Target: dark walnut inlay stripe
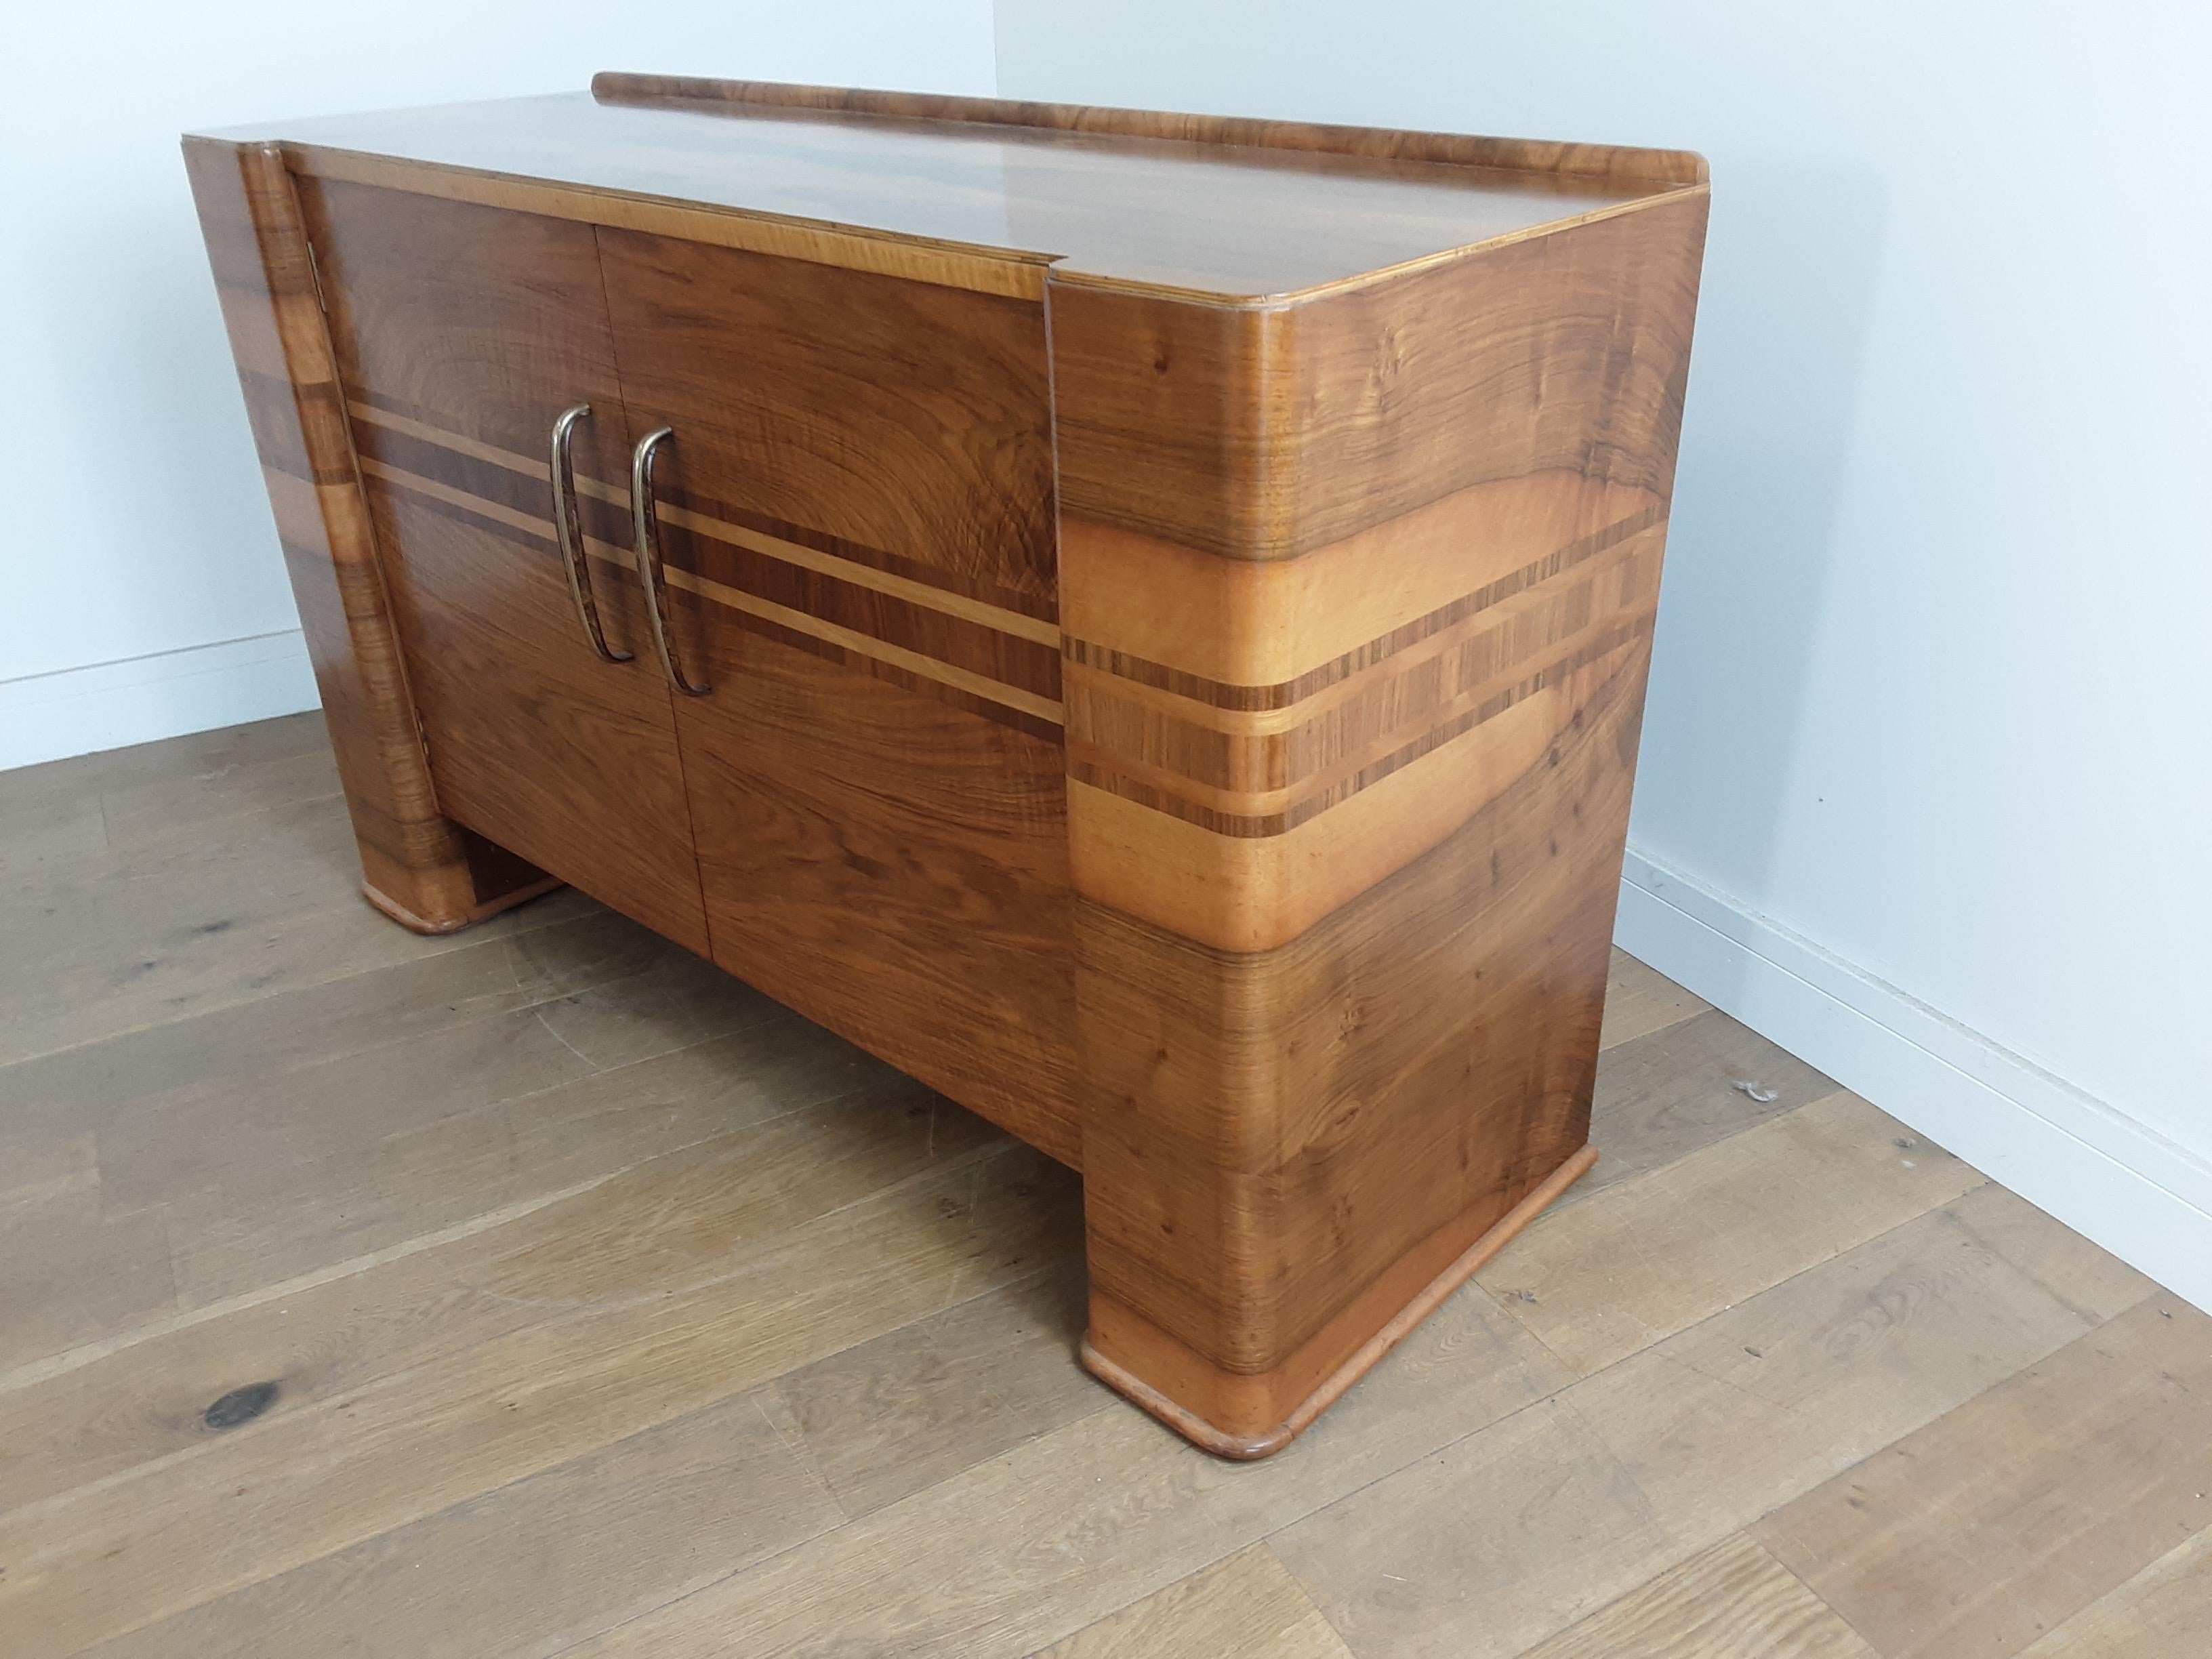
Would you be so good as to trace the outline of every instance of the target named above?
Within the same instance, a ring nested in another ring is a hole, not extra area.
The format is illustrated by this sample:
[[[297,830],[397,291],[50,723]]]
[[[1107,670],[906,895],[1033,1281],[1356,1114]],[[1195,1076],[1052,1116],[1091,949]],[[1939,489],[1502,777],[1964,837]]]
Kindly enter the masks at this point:
[[[1281,835],[1469,732],[1534,693],[1648,636],[1656,609],[1665,519],[1654,508],[1638,512],[1468,593],[1296,679],[1274,687],[1223,687],[1196,681],[1209,695],[1193,697],[1139,676],[1115,676],[1069,649],[1066,702],[1071,777],[1229,836]]]
[[[732,520],[702,509],[697,498],[671,492],[660,509],[670,583],[711,604],[750,630],[859,669],[1037,735],[1058,738],[1061,720],[1060,636],[1055,623],[906,575],[889,567],[922,568],[884,553],[867,563]],[[549,555],[555,551],[549,476],[545,462],[437,428],[416,415],[356,400],[349,406],[362,472],[372,482],[405,490],[419,503]],[[580,475],[579,507],[590,556],[629,569],[631,559],[627,491]]]
[[[1461,714],[1314,793],[1302,797],[1278,811],[1240,814],[1202,804],[1170,787],[1132,775],[1131,769],[1106,759],[1079,738],[1069,739],[1070,777],[1227,837],[1257,838],[1285,834],[1412,763],[1464,736],[1533,695],[1563,680],[1578,670],[1650,638],[1653,621],[1648,615],[1605,630],[1565,655],[1496,692]]]
[[[1056,702],[1060,696],[1060,654],[1056,643],[1048,646],[806,568],[678,526],[663,525],[665,548],[681,567],[706,579]]]
[[[664,507],[693,511],[775,539],[975,602],[1057,629],[1058,608],[1052,596],[1022,592],[758,513],[684,487],[679,477],[660,485],[659,499]],[[504,434],[494,441],[472,439],[441,428],[429,412],[386,395],[362,390],[349,393],[348,405],[358,432],[365,423],[458,449],[544,482],[547,476],[543,434]],[[580,476],[579,490],[586,495],[597,491],[627,506],[627,481],[603,482]]]

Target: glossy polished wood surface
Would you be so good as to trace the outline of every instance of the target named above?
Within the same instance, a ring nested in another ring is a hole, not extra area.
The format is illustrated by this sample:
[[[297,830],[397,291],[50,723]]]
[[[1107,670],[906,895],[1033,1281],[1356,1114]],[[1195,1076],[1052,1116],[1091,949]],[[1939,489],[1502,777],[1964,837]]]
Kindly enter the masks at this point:
[[[1079,1161],[1054,523],[1051,415],[1043,309],[1036,302],[607,228],[599,237],[632,431],[673,431],[655,479],[682,659],[712,690],[675,708],[715,961],[1071,1164]]]
[[[445,817],[435,796],[346,420],[314,263],[295,183],[276,147],[186,140],[185,157],[256,445],[356,830],[367,896],[388,915],[419,933],[447,933],[547,889],[555,880]]]
[[[330,295],[331,334],[439,797],[449,815],[702,954],[708,940],[669,691],[647,646],[635,584],[599,560],[592,575],[611,641],[633,660],[610,665],[590,647],[560,565],[546,463],[522,470],[501,460],[544,446],[556,416],[576,403],[592,406],[574,449],[580,475],[621,476],[627,429],[594,235],[582,225],[342,183],[309,181],[302,193]],[[626,539],[595,511],[593,524]]]
[[[1290,1441],[1583,1170],[1600,1017],[1686,374],[1707,202],[1702,161],[1676,154],[794,88],[606,76],[597,94],[299,124],[275,136],[323,253],[343,400],[440,801],[453,817],[647,921],[1084,1173],[1092,1371],[1210,1450],[1264,1456]],[[604,663],[585,644],[555,554],[542,433],[582,401],[583,562],[631,662]],[[657,433],[650,483],[680,696],[644,640],[625,454]]]
[[[1470,1272],[1484,1240],[1583,1146],[1694,307],[1705,204],[1698,196],[1270,312],[1232,312],[1138,295],[1050,288],[1060,464],[1070,798],[1095,1370],[1173,1422],[1195,1417],[1233,1456],[1274,1451],[1368,1363],[1399,1310]]]
[[[913,114],[877,115],[807,107],[805,88],[752,88],[750,100],[665,96],[672,82],[647,82],[657,95],[635,100],[617,81],[606,97],[570,94],[287,123],[277,134],[304,169],[347,177],[368,157],[382,179],[394,161],[439,172],[434,188],[465,193],[515,180],[560,187],[540,208],[588,219],[613,198],[647,198],[971,250],[1009,251],[1053,266],[1057,279],[1243,296],[1290,295],[1634,204],[1699,182],[1694,161],[1665,153],[1511,145],[1460,149],[1487,165],[1423,157],[1452,153],[1442,146],[1400,145],[1416,158],[1328,152],[1296,141],[1310,129],[1240,123],[1231,143],[1180,138],[1177,125],[1110,132],[969,119],[974,100],[951,100],[953,118],[929,118],[935,100],[903,104]],[[1552,163],[1581,155],[1605,170],[1570,171]]]

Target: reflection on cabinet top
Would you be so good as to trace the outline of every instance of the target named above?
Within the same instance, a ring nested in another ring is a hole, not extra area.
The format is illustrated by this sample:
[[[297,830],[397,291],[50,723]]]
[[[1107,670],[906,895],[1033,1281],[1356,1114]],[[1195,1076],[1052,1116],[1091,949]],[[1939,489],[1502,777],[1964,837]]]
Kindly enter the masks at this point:
[[[1012,293],[1040,293],[1047,265],[1056,282],[1159,290],[1220,302],[1280,300],[1705,188],[1705,161],[1686,153],[753,83],[602,74],[590,92],[288,122],[217,137],[282,144],[295,170],[639,228],[678,229],[666,215],[686,212],[708,239],[890,270],[918,259],[910,274]]]

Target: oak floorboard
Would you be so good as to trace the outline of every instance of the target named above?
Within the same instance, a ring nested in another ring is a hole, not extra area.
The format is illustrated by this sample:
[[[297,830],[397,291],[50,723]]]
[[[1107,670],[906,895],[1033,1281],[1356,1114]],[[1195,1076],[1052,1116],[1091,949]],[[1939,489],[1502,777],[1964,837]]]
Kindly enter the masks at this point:
[[[789,1373],[775,1386],[824,1480],[848,1516],[865,1515],[1100,1407],[1098,1388],[1073,1360],[1085,1316],[1085,1283],[1079,1261],[1059,1262],[1044,1275],[1012,1285]]]
[[[1800,1580],[1753,1540],[1740,1532],[1680,1564],[1565,1631],[1527,1650],[1521,1659],[1879,1659],[1871,1647]]]
[[[1273,1546],[1357,1655],[1510,1655],[1544,1639],[2081,1334],[2089,1322],[1938,1209],[1910,1221],[1563,1389],[1542,1403],[1413,1459],[1276,1535]]]
[[[0,789],[0,876],[64,860],[88,858],[106,850],[106,830],[98,796],[70,790],[34,789],[18,781],[24,773],[42,769],[21,769]]]
[[[906,1085],[787,1113],[758,1108],[762,1121],[608,1176],[491,1228],[179,1325],[0,1388],[0,1500],[13,1510],[186,1458],[225,1455],[294,1416],[326,1411],[351,1395],[460,1360],[478,1346],[549,1323],[589,1324],[595,1310],[617,1322],[659,1293],[702,1292],[776,1262],[779,1238],[842,1213],[885,1226],[885,1212],[959,1211],[974,1165],[1006,1146],[996,1130]],[[263,1382],[276,1384],[276,1401],[248,1430],[210,1437],[200,1414],[219,1395]],[[804,1307],[805,1289],[787,1265],[782,1301],[769,1294],[763,1308]],[[953,1183],[916,1200],[911,1183]],[[684,1066],[690,1054],[636,1070]],[[906,1286],[928,1307],[929,1285]],[[857,1324],[865,1336],[891,1326]]]
[[[110,849],[112,828],[118,846],[175,830],[195,833],[209,817],[228,817],[277,805],[337,795],[335,765],[319,711],[311,712],[12,769],[0,775],[0,870],[96,858]]]
[[[763,1413],[757,1396],[746,1394],[622,1440],[90,1649],[97,1659],[271,1659],[272,1656],[342,1655],[350,1659],[541,1659],[704,1583],[830,1529],[842,1520],[836,1505]]]
[[[1718,1010],[1709,1010],[1601,1051],[1592,1105],[1591,1140],[1600,1153],[1598,1164],[1553,1206],[1555,1211],[1585,1202],[1609,1187],[1834,1092],[1834,1082]]]
[[[2090,1323],[2100,1323],[2135,1306],[2156,1288],[2149,1279],[2025,1200],[1993,1183],[1974,1193],[1971,1203],[1953,1206],[1951,1218]]]
[[[1982,1649],[2051,1659],[2170,1659],[2212,1648],[2212,1531],[2197,1520],[2197,1326],[2147,1279],[1630,957],[1614,953],[1594,1120],[1600,1168],[1283,1454],[1250,1466],[1207,1459],[1087,1380],[1071,1359],[1083,1252],[1075,1178],[853,1048],[572,892],[554,895],[446,940],[408,936],[366,908],[316,714],[0,775],[0,1652],[216,1656],[926,1655],[1326,1659],[1425,1652],[1838,1659]],[[272,1382],[262,1415],[218,1432],[201,1415],[219,1395]],[[1787,1518],[1817,1545],[1761,1542]],[[1871,1480],[1868,1510],[1835,1498]]]
[[[1992,1246],[1977,1224],[1993,1190],[1984,1186],[1575,1384],[1565,1396],[1629,1468],[1657,1514],[1688,1551],[1715,1542],[2062,1347],[2097,1324]]]
[[[1601,1050],[1679,1024],[1708,1010],[1711,1005],[1616,946],[1611,955],[1601,1032]]]
[[[572,894],[550,895],[458,934],[425,939],[394,927],[359,897],[359,863],[350,827],[327,801],[252,814],[218,842],[165,845],[95,860],[95,866],[16,881],[0,874],[0,933],[12,946],[0,963],[0,1065],[397,963],[413,962],[576,916],[585,902]]]
[[[1042,1252],[1067,1248],[1070,1217],[1060,1171],[1027,1151],[1009,1151],[724,1255],[703,1283],[585,1307],[478,1343],[460,1354],[215,1441],[202,1451],[0,1516],[0,1629],[17,1633],[12,1659],[48,1659],[134,1630],[760,1384],[787,1370],[1033,1271]]]
[[[40,1200],[15,1202],[0,1209],[0,1370],[17,1364],[168,1310],[174,1306],[175,1291],[165,1216],[159,1207],[117,1217],[103,1215],[97,1184],[69,1185]]]
[[[684,953],[621,917],[596,910],[520,933],[482,939],[434,955],[378,967],[95,1040],[0,1068],[0,1095],[9,1105],[0,1119],[0,1150],[23,1152],[42,1136],[65,1137],[100,1128],[118,1111],[147,1097],[191,1085],[246,1085],[266,1075],[436,1033],[448,1027],[538,1005],[672,963]]]
[[[1352,1659],[1341,1639],[1265,1543],[1241,1551],[1098,1621],[1040,1653],[1036,1659]]]
[[[2172,1659],[2172,1656],[2212,1652],[2212,1528],[2198,1533],[2065,1621],[2023,1651],[2023,1659]]]
[[[811,1545],[763,1563],[577,1646],[574,1659],[709,1659],[897,1654],[903,1659],[1019,1659],[1232,1552],[1237,1543],[1216,1522],[1199,1493],[1206,1473],[1193,1451],[1150,1419],[1102,1398],[1093,1413],[828,1534]]]
[[[4,1224],[9,1212],[46,1203],[67,1194],[96,1188],[99,1176],[96,1137],[89,1133],[52,1136],[29,1146],[8,1146],[0,1141],[5,1161],[0,1161],[0,1224]]]
[[[1762,1520],[1753,1534],[1869,1638],[1885,1659],[1924,1659],[1966,1653],[2008,1659],[2212,1523],[2212,1318],[2161,1291]]]
[[[1930,1144],[1899,1151],[1903,1126],[1856,1096],[1840,1091],[1608,1189],[1589,1202],[1558,1212],[1528,1231],[1477,1279],[1577,1375],[1588,1375],[1959,1195],[1983,1181],[1971,1168]]]
[[[42,858],[0,857],[0,933],[12,947],[0,960],[0,1065],[390,965],[424,959],[584,915],[597,908],[565,889],[454,935],[425,939],[393,927],[361,899],[358,852],[343,800],[291,779],[284,787],[261,787],[278,775],[326,764],[327,754],[236,764],[234,775],[198,782],[179,768],[211,763],[216,774],[256,728],[234,728],[228,743],[173,740],[189,762],[153,754],[106,761],[91,773],[114,779],[120,836],[103,830],[100,843]],[[98,789],[68,790],[64,775],[26,787],[7,773],[6,798],[31,799],[33,811],[106,810]],[[200,790],[197,804],[174,799],[187,785]]]
[[[1680,1552],[1627,1468],[1569,1405],[1556,1398],[1524,1410],[1334,1503],[1277,1534],[1271,1543],[1356,1655],[1407,1659],[1505,1659],[1618,1590],[1642,1582],[1670,1564]]]
[[[1540,1401],[1565,1378],[1534,1339],[1480,1294],[1455,1296],[1297,1443],[1297,1455],[1240,1465],[1215,1461],[1103,1394],[1097,1411],[867,1515],[802,1549],[732,1577],[579,1647],[579,1658],[631,1654],[661,1658],[868,1653],[1016,1659],[1066,1637],[1476,1429]]]
[[[576,991],[537,1007],[539,1021],[588,1065],[599,1070],[629,1064],[785,1015],[781,1006],[700,957],[686,957],[639,975]]]
[[[252,813],[340,799],[342,787],[334,757],[325,746],[313,744],[293,752],[247,759],[231,758],[187,777],[131,781],[102,791],[100,799],[106,847],[112,853],[187,835],[221,836],[228,822]]]

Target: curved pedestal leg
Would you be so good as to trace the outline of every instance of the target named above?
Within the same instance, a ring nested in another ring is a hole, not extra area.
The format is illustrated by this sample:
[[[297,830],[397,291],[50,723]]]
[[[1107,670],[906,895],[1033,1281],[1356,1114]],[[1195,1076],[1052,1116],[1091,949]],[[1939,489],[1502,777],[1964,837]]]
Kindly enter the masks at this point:
[[[1254,1457],[1282,1445],[1581,1171],[1705,228],[1698,193],[1364,282],[1238,306],[1046,278],[1054,369],[1068,794],[1091,1310],[1085,1361],[1094,1371],[1210,1450]]]
[[[1082,1362],[1092,1374],[1205,1450],[1225,1458],[1248,1462],[1265,1457],[1286,1446],[1496,1255],[1597,1160],[1595,1149],[1586,1147],[1571,1157],[1426,1285],[1272,1426],[1255,1434],[1230,1434],[1166,1395],[1085,1338],[1081,1348]],[[1173,1338],[1137,1324],[1142,1316],[1115,1309],[1106,1315],[1120,1348],[1150,1354],[1155,1370],[1163,1349],[1172,1352]],[[1186,1367],[1196,1359],[1186,1352],[1177,1357]],[[1263,1403],[1259,1414],[1265,1417],[1277,1407]],[[1270,1390],[1253,1390],[1264,1401],[1271,1398]],[[1224,1391],[1218,1382],[1209,1392],[1218,1398]]]
[[[1516,705],[1481,744],[1437,756],[1491,781],[1496,792],[1438,843],[1301,927],[1268,939],[1265,907],[1284,905],[1285,880],[1255,871],[1252,838],[1185,839],[1188,825],[1074,786],[1073,809],[1126,854],[1149,829],[1148,854],[1130,866],[1133,902],[1161,885],[1178,858],[1213,857],[1199,890],[1255,894],[1256,949],[1231,949],[1175,931],[1164,903],[1150,921],[1088,899],[1078,908],[1078,1005],[1085,1075],[1083,1164],[1091,1285],[1085,1364],[1093,1372],[1206,1449],[1233,1457],[1265,1456],[1291,1439],[1592,1163],[1587,1133],[1644,655],[1639,644],[1605,656]],[[1449,791],[1449,779],[1419,765],[1397,775],[1407,790]],[[1310,867],[1334,872],[1376,838],[1359,836]]]
[[[427,934],[448,933],[560,884],[550,876],[450,822],[440,812],[397,638],[319,297],[320,289],[295,190],[278,146],[187,139],[184,152],[222,307],[361,854],[368,902],[406,928]]]

